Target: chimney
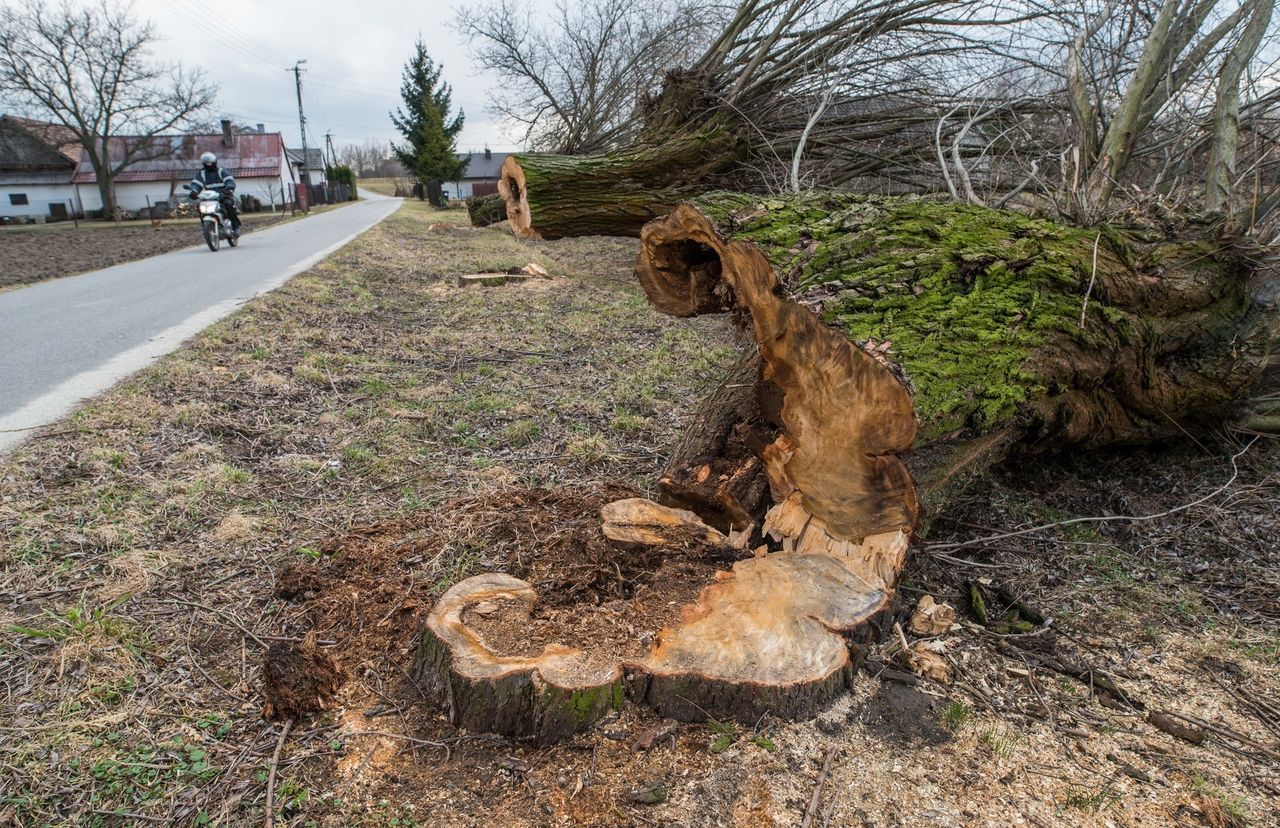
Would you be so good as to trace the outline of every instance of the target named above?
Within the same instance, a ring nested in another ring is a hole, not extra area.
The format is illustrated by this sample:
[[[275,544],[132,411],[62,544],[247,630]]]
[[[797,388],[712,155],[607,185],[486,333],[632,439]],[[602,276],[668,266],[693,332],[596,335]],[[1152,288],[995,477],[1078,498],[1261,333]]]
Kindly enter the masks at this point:
[[[231,147],[233,144],[231,120],[226,119],[221,120],[222,133],[223,135],[222,142],[225,147]]]
[[[489,147],[486,146],[484,150],[484,156],[486,160],[490,160],[492,157],[492,153]]]
[[[261,134],[265,134],[265,125],[262,123],[258,123],[256,126],[257,132]]]

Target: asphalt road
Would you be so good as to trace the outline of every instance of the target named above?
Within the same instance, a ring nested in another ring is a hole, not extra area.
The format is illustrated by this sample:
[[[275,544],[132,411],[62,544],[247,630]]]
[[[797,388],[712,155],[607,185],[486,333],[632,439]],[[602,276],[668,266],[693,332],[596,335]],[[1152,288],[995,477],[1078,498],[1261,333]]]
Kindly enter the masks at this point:
[[[100,392],[172,350],[249,299],[284,283],[394,212],[402,200],[369,195],[366,200],[245,235],[234,250],[224,243],[217,253],[210,252],[204,244],[113,267],[0,293],[0,452],[6,451],[36,430],[66,415],[81,401]],[[192,228],[193,242],[199,239],[197,228]]]

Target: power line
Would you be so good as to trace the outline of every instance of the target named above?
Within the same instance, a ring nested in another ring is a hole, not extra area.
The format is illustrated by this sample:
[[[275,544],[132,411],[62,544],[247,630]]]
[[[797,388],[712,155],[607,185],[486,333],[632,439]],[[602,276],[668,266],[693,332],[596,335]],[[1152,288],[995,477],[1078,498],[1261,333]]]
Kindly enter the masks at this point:
[[[210,31],[210,27],[176,3],[167,0],[164,5],[177,17],[195,29],[203,36],[211,37],[222,45],[246,59],[256,63],[276,69],[280,69],[282,64],[268,59],[261,54],[256,54],[245,46],[226,37],[216,30]]]
[[[319,119],[325,126],[327,130],[331,130],[331,124],[323,107],[319,102],[319,98],[312,92],[308,92],[306,96],[306,100],[315,107],[319,114]]]
[[[260,64],[276,68],[287,65],[289,61],[277,53],[265,44],[250,35],[225,18],[219,20],[216,30],[210,31],[210,27],[196,15],[173,0],[163,0],[166,7],[177,16],[198,30],[202,36],[210,36],[242,56]],[[239,35],[242,40],[234,40],[221,35],[223,29],[228,29]]]
[[[288,63],[287,59],[275,51],[266,44],[255,38],[232,22],[222,18],[218,23],[221,27],[230,29],[246,40],[249,46],[254,47],[261,53],[277,64],[282,63]]]
[[[347,80],[341,80],[313,73],[312,77],[317,85],[328,87],[348,92],[360,94],[378,93],[378,94],[395,96],[399,91],[398,86],[391,91],[386,87],[360,83]]]

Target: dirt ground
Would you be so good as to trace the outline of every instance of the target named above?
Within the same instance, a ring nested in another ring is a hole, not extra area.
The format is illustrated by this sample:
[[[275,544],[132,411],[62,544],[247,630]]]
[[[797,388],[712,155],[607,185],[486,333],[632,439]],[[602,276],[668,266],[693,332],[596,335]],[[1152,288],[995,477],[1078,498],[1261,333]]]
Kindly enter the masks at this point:
[[[470,573],[513,570],[568,605],[633,601],[655,582],[586,551],[585,568],[565,570],[570,547],[554,534],[605,492],[651,490],[666,449],[738,351],[724,319],[671,320],[652,311],[629,276],[636,243],[610,238],[529,244],[413,202],[330,259],[208,330],[185,348],[34,437],[0,467],[0,826],[263,825],[269,808],[276,826],[359,826],[1205,826],[1280,825],[1279,444],[1236,434],[1124,454],[1021,458],[979,482],[932,525],[903,582],[903,615],[926,592],[958,609],[958,624],[930,641],[952,673],[949,684],[911,678],[892,635],[840,701],[812,721],[709,722],[668,727],[630,704],[572,741],[547,749],[452,728],[409,679],[421,621],[437,596]],[[292,652],[316,654],[334,662],[325,674],[323,711],[266,721],[262,684]],[[522,266],[537,261],[557,278],[491,288],[454,286],[454,275]],[[1080,515],[1110,520],[1061,524]],[[646,751],[635,742],[662,731]]]
[[[82,222],[78,229],[71,223],[0,228],[0,289],[47,279],[63,277],[120,264],[203,243],[198,224],[192,220],[170,220],[155,228],[144,222],[129,222],[119,226],[98,222]],[[247,232],[267,227],[285,219],[287,215],[265,213],[244,216],[244,225]]]

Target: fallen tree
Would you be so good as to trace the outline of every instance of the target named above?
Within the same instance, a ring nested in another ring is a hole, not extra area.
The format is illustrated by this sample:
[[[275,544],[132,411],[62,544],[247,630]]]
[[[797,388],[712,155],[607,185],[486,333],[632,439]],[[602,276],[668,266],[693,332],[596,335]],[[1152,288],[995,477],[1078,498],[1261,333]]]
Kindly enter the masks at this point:
[[[636,274],[652,305],[675,316],[734,311],[749,320],[764,359],[758,416],[774,427],[787,426],[785,378],[825,362],[842,337],[878,359],[910,388],[911,419],[919,428],[904,448],[926,505],[949,490],[957,476],[990,463],[1015,444],[1028,448],[1149,442],[1217,426],[1238,412],[1267,364],[1275,331],[1274,274],[1256,266],[1256,251],[1220,245],[1206,226],[1198,239],[1171,240],[1156,231],[1122,227],[1072,228],[1016,213],[924,199],[820,195],[781,199],[735,194],[708,194],[645,227]],[[780,344],[810,336],[827,344],[809,353],[777,353]],[[833,402],[821,423],[840,422],[850,402]]]
[[[480,227],[488,226],[506,220],[506,207],[501,195],[494,193],[487,195],[468,198],[466,204],[470,221],[473,226]]]
[[[493,69],[519,85],[532,82],[517,107],[525,124],[582,124],[584,129],[550,129],[565,139],[540,145],[571,154],[510,156],[504,177],[519,184],[506,204],[521,235],[548,238],[582,231],[574,223],[599,221],[597,232],[635,234],[642,222],[665,213],[681,198],[718,188],[798,192],[814,185],[872,192],[949,193],[954,200],[999,206],[1017,202],[1091,224],[1138,205],[1155,209],[1194,202],[1252,225],[1267,223],[1275,177],[1268,151],[1277,96],[1259,83],[1261,47],[1272,16],[1271,3],[1206,0],[1159,0],[1149,8],[1092,0],[1069,16],[1037,3],[989,4],[936,0],[868,4],[846,0],[741,0],[732,11],[721,7],[720,30],[703,48],[664,53],[665,73],[637,86],[617,75],[590,73],[592,87],[625,88],[634,105],[594,93],[557,97],[525,60],[494,61]],[[487,32],[509,58],[514,46],[496,32],[522,33],[525,27],[513,24]],[[591,129],[602,101],[610,101],[607,130]],[[1252,196],[1244,192],[1249,177],[1232,170],[1254,169]]]
[[[751,332],[758,348],[709,401],[662,477],[663,499],[683,512],[636,500],[606,507],[601,530],[623,547],[666,542],[682,532],[731,547],[756,547],[756,555],[724,572],[639,656],[600,661],[586,648],[546,647],[540,654],[511,655],[512,641],[479,634],[466,622],[466,607],[502,598],[515,614],[530,612],[535,598],[531,585],[500,575],[460,582],[432,613],[417,666],[422,684],[462,724],[551,741],[588,725],[625,696],[681,719],[810,715],[848,684],[865,642],[877,634],[876,619],[890,604],[910,539],[970,477],[1015,450],[1146,442],[1213,427],[1235,414],[1267,363],[1274,327],[1274,276],[1256,267],[1248,251],[1205,238],[1176,241],[1140,228],[1068,228],[1017,213],[923,199],[814,194],[783,199],[714,192],[679,206],[643,228],[636,274],[653,306],[674,316],[731,313]]]

